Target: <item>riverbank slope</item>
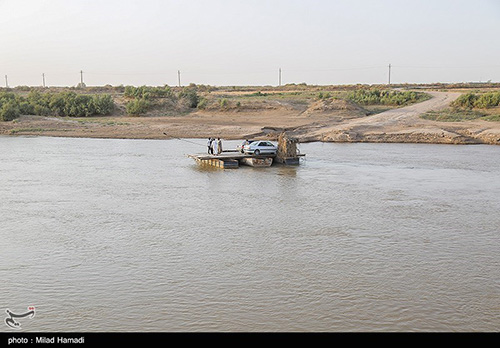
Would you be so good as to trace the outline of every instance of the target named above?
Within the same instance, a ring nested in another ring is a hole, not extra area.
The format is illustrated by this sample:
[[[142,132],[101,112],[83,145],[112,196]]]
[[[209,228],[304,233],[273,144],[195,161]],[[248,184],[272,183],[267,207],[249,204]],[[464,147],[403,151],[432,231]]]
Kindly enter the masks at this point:
[[[481,120],[454,122],[442,122],[420,118],[426,112],[443,110],[463,92],[459,91],[424,91],[432,96],[429,100],[403,107],[389,107],[383,106],[366,108],[341,98],[324,98],[309,91],[309,98],[299,98],[299,92],[293,90],[283,91],[246,92],[245,91],[211,91],[207,96],[213,103],[202,109],[196,109],[185,112],[172,113],[152,112],[142,116],[129,116],[125,111],[125,101],[122,95],[114,95],[116,109],[112,115],[95,117],[69,117],[23,116],[13,121],[0,123],[0,135],[35,135],[69,137],[160,139],[171,138],[197,138],[220,137],[226,139],[262,138],[275,139],[281,131],[286,131],[303,142],[319,141],[328,142],[389,142],[412,143],[477,144],[500,144],[500,122],[492,122]]]

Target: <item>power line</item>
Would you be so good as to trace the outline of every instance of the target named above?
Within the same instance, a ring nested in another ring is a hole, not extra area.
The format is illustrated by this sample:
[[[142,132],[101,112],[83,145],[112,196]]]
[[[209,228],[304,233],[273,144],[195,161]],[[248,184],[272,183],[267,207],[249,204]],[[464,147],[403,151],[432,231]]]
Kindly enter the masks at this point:
[[[98,72],[86,71],[85,73],[88,75],[98,75],[117,76],[133,76],[152,75],[167,75],[171,73],[172,72],[146,72],[126,73],[106,72]]]
[[[384,66],[361,66],[357,67],[322,68],[314,69],[304,69],[296,68],[286,69],[280,68],[279,73],[281,73],[281,83],[283,83],[282,79],[284,71],[291,73],[312,73],[346,71],[356,71],[376,69],[384,69]],[[238,71],[216,70],[183,70],[181,73],[191,75],[233,75],[256,74],[273,74],[276,70],[258,70]],[[89,75],[104,76],[168,76],[172,74],[172,71],[133,72],[93,71],[85,71],[85,74]],[[473,69],[500,68],[500,65],[493,65],[483,66],[479,65],[471,66],[423,66],[401,65],[391,65],[391,74],[392,72],[392,68],[403,69]],[[75,73],[67,72],[48,72],[49,75],[59,76],[66,75],[72,75]],[[181,71],[177,70],[177,82],[180,72]],[[80,71],[81,76],[80,80],[82,80],[83,71]],[[385,69],[389,68],[386,64]],[[26,73],[22,74],[27,76]]]
[[[216,75],[231,75],[252,74],[274,74],[276,70],[270,70],[248,71],[220,71],[222,70],[214,71],[210,71],[190,70],[183,70],[183,73],[195,74]]]
[[[402,66],[396,65],[398,66],[392,66],[394,67],[406,69],[463,69],[484,68],[500,68],[500,65],[483,66],[479,65],[469,66],[406,66]]]
[[[375,69],[380,71],[381,74],[384,69],[387,74],[387,81],[389,85],[392,83],[393,76],[393,68],[399,69],[398,71],[405,69],[441,69],[444,71],[452,69],[499,69],[500,65],[480,65],[465,67],[453,66],[397,65],[389,64],[384,66],[380,65],[366,66],[361,66],[321,68],[307,68],[303,69],[297,68],[283,69],[281,66],[278,70],[278,86],[283,86],[283,73],[286,72],[291,76],[292,81],[299,78],[298,74],[311,76],[316,73],[329,73],[347,71],[359,71]],[[207,77],[200,77],[200,75],[206,75],[219,76],[244,74],[250,76],[258,74],[262,74],[262,78],[268,80],[275,76],[276,70],[267,70],[253,71],[250,69],[246,71],[239,71],[235,70],[231,71],[213,69],[198,70],[183,70],[182,74],[189,74],[183,77],[196,83],[195,79],[207,79]],[[126,72],[86,71],[85,74],[107,76],[147,76],[154,75],[161,80],[170,80],[169,76],[173,76],[174,69],[169,71],[146,71]],[[53,71],[47,74],[51,76],[74,75],[74,73]],[[177,83],[180,88],[182,86],[181,75],[181,70],[177,70]],[[80,84],[84,86],[84,72],[80,69]],[[333,76],[324,74],[323,79],[327,78],[331,83],[335,83]],[[42,86],[46,88],[46,75],[45,71],[42,75]],[[16,77],[23,76],[27,78],[30,74],[23,72],[15,75]],[[8,76],[5,74],[5,86],[9,88]],[[363,80],[357,77],[359,84]],[[398,72],[398,77],[402,74]],[[490,73],[496,72],[496,70]]]
[[[383,66],[369,66],[365,67],[360,67],[340,68],[335,68],[315,69],[287,69],[287,71],[292,72],[320,72],[341,71],[346,71],[361,70],[378,69],[382,69],[385,67]]]
[[[182,73],[187,74],[229,75],[234,74],[267,74],[272,73],[276,70],[258,70],[238,71],[216,70],[183,70]],[[286,71],[291,72],[317,72],[340,71],[362,70],[373,69],[382,69],[384,66],[367,66],[363,67],[334,68],[314,69],[286,69]],[[137,76],[146,75],[168,75],[172,72],[161,71],[151,72],[129,72],[125,73],[111,72],[100,72],[86,71],[85,74],[98,75]],[[280,68],[282,74],[285,69]],[[177,70],[177,74],[181,71]]]

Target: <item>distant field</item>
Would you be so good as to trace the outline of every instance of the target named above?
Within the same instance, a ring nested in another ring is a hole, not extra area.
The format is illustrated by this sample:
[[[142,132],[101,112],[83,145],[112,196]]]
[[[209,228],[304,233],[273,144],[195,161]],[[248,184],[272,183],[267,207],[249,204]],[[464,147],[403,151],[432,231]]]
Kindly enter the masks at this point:
[[[342,110],[355,110],[359,114],[370,115],[390,109],[423,101],[431,97],[423,91],[413,91],[402,89],[393,89],[388,86],[369,86],[363,85],[341,86],[308,86],[303,84],[278,87],[265,86],[261,87],[217,87],[192,84],[184,87],[153,86],[109,86],[76,88],[72,87],[64,88],[53,87],[47,88],[22,86],[10,89],[0,89],[0,120],[10,121],[22,115],[83,117],[104,116],[164,116],[183,115],[194,112],[233,112],[281,110],[301,113],[309,110],[326,112]]]

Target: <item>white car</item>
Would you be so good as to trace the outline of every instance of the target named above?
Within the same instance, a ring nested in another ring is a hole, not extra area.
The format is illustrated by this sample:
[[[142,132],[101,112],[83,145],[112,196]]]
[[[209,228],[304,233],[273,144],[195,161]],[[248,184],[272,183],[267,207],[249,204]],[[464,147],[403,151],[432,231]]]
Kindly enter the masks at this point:
[[[241,144],[237,145],[237,151],[241,152],[239,153],[244,153],[244,146],[249,144],[255,141],[256,140],[246,140]]]
[[[275,155],[277,152],[277,146],[268,141],[253,141],[243,146],[243,152],[246,154],[255,154],[253,155],[270,154]]]

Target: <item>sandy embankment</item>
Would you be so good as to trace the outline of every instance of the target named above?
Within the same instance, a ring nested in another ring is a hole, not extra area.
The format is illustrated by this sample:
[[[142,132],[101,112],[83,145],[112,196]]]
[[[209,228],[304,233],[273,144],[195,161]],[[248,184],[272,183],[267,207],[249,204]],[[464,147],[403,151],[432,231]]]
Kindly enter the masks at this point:
[[[348,142],[396,142],[429,143],[470,144],[484,143],[491,144],[500,144],[500,125],[496,122],[479,121],[457,122],[437,122],[420,118],[421,115],[429,111],[437,111],[448,107],[461,94],[456,92],[428,92],[433,98],[423,102],[405,107],[391,110],[367,117],[349,120],[339,125],[328,126],[308,134],[305,138],[337,142],[341,141]]]
[[[225,139],[241,139],[251,137],[265,137],[274,139],[281,130],[286,130],[304,142],[314,141],[337,142],[391,142],[469,144],[483,143],[492,144],[500,144],[500,123],[483,121],[455,122],[439,122],[421,119],[420,115],[428,111],[445,108],[461,93],[445,92],[427,92],[434,97],[424,102],[368,116],[351,105],[339,103],[328,105],[318,103],[311,105],[289,104],[275,101],[268,104],[266,108],[258,108],[241,111],[199,111],[179,116],[143,117],[114,116],[77,119],[52,117],[24,116],[13,122],[0,122],[0,134],[11,135],[36,135],[69,137],[159,139],[176,138],[207,138],[211,136],[221,137]]]

